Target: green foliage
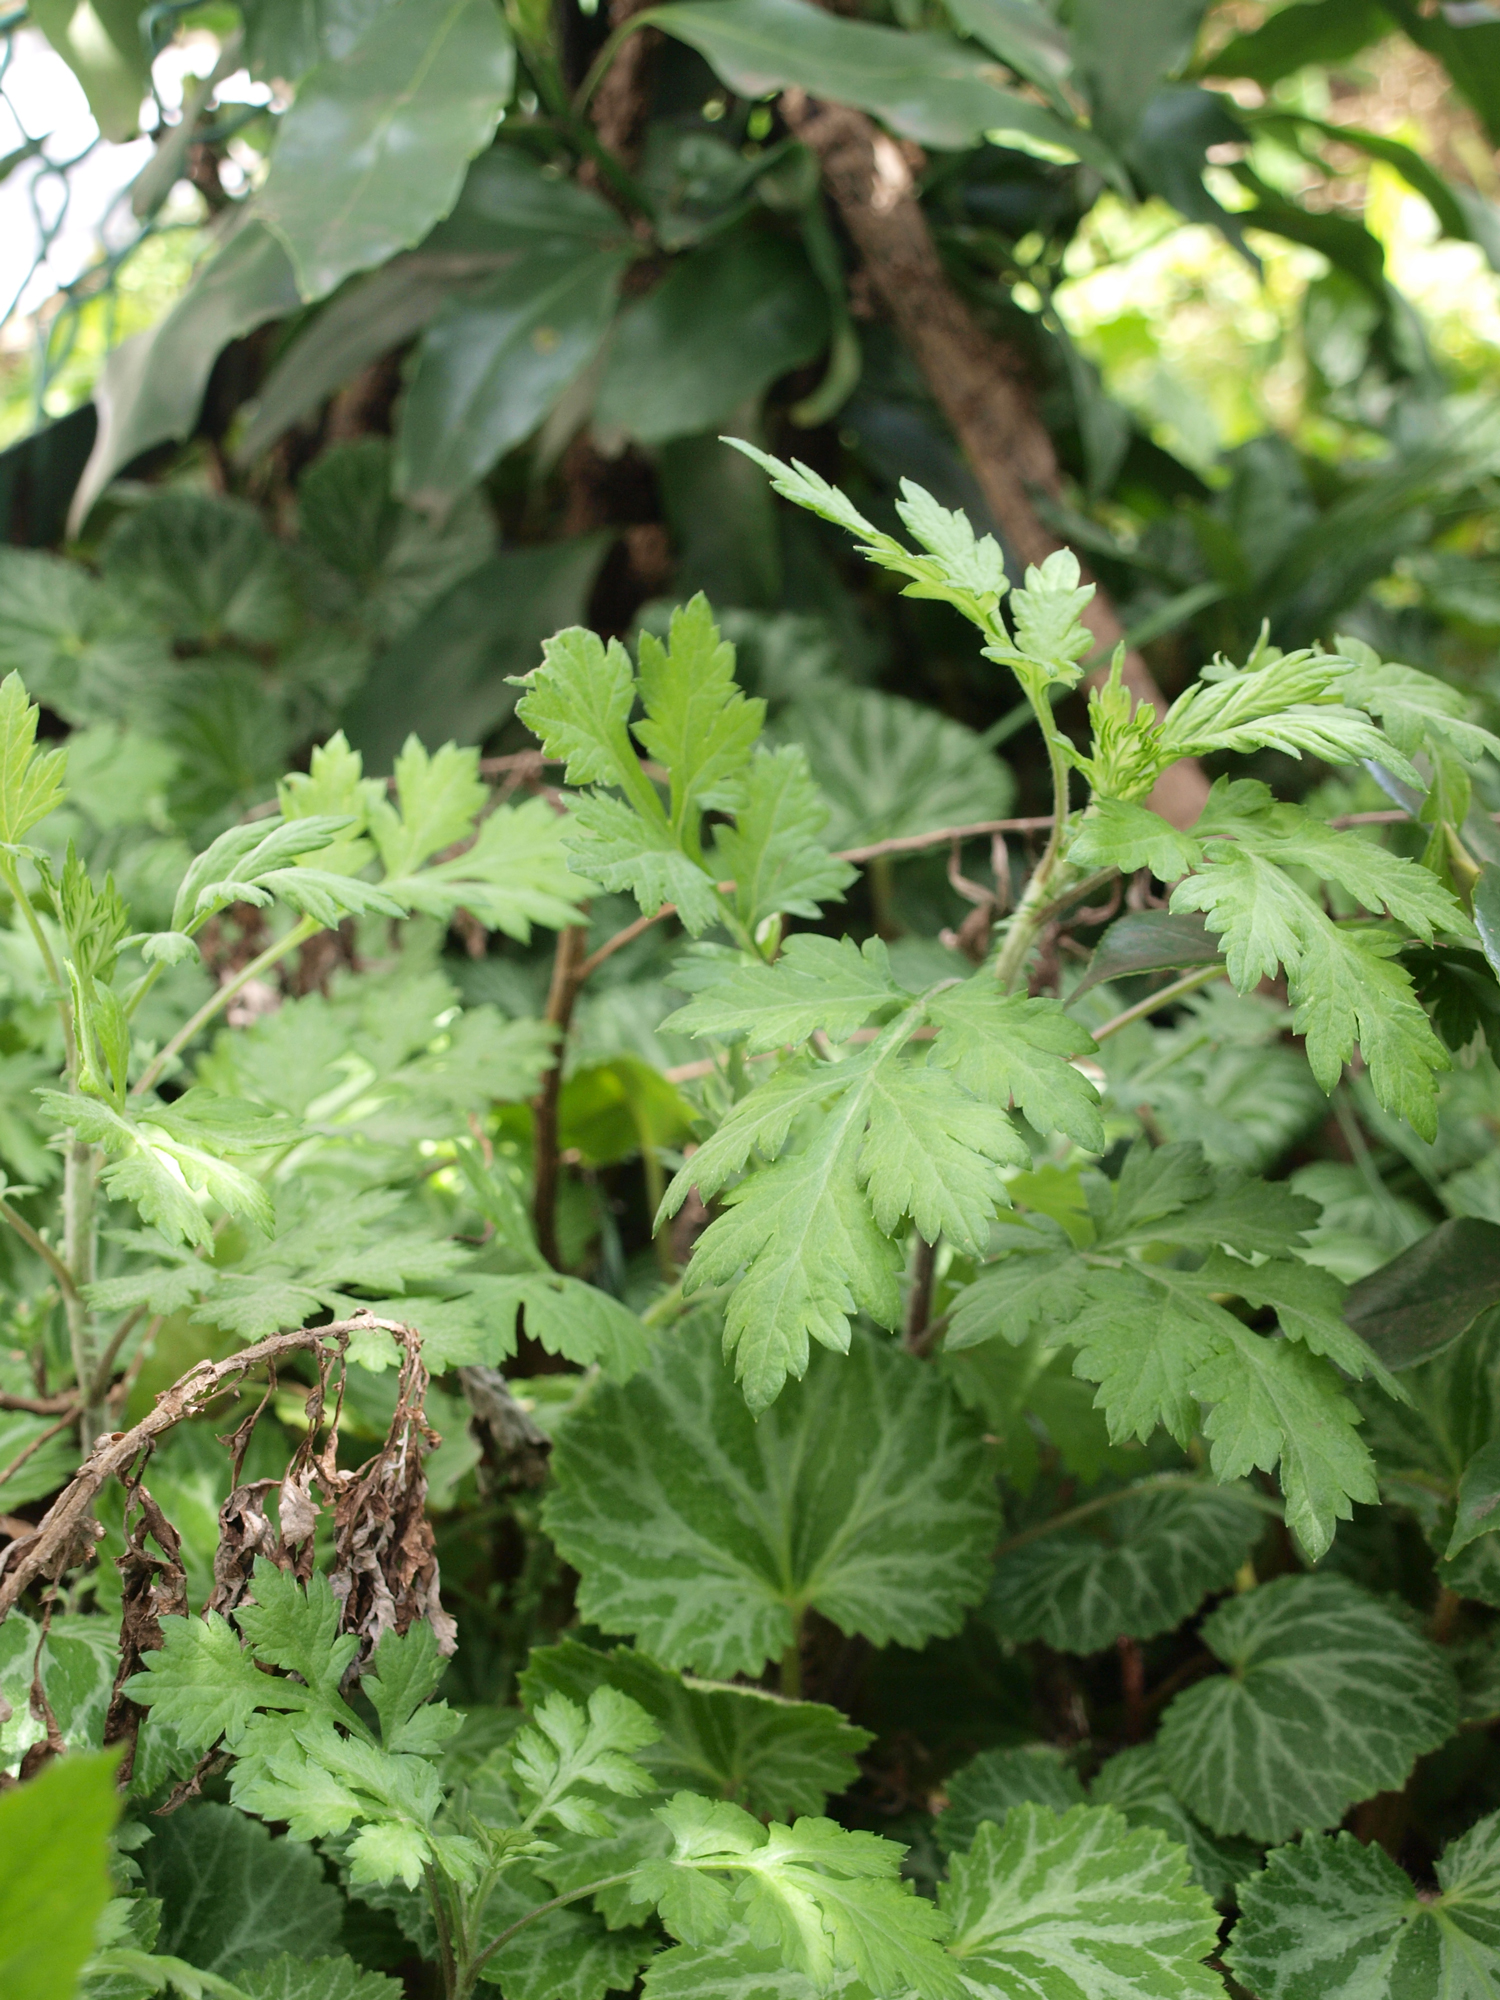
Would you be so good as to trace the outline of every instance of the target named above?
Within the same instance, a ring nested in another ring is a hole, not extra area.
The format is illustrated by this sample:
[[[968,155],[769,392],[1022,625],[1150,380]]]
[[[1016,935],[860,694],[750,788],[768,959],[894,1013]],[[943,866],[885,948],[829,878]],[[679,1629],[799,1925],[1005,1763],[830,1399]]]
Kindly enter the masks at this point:
[[[1296,1993],[1317,1996],[1348,1990],[1353,1982],[1374,2000],[1399,1994],[1421,2000],[1450,1991],[1481,1991],[1495,1979],[1496,1824],[1492,1815],[1446,1849],[1436,1864],[1439,1893],[1419,1896],[1406,1876],[1377,1845],[1361,1845],[1349,1833],[1315,1838],[1272,1852],[1265,1871],[1249,1888],[1228,1958],[1236,1974],[1273,2000]]]
[[[870,1339],[855,1343],[845,1363],[819,1355],[802,1384],[755,1422],[722,1365],[712,1334],[686,1331],[625,1388],[601,1386],[558,1441],[555,1488],[546,1505],[547,1530],[581,1574],[580,1605],[605,1630],[630,1632],[656,1659],[715,1675],[754,1673],[786,1651],[808,1606],[873,1642],[913,1645],[955,1626],[982,1591],[996,1515],[981,1476],[985,1458],[976,1427],[933,1373]]]
[[[1374,1493],[1373,1468],[1338,1371],[1392,1380],[1341,1319],[1342,1288],[1329,1274],[1312,1269],[1295,1254],[1314,1210],[1280,1186],[1210,1172],[1197,1145],[1181,1143],[1152,1151],[1138,1144],[1113,1183],[1091,1182],[1084,1245],[1075,1249],[1059,1223],[1038,1214],[1012,1233],[1016,1245],[959,1297],[947,1342],[956,1349],[999,1336],[1019,1343],[1038,1329],[1048,1341],[1077,1348],[1076,1372],[1100,1385],[1097,1399],[1115,1439],[1147,1438],[1160,1422],[1184,1445],[1200,1426],[1199,1403],[1213,1405],[1203,1425],[1216,1477],[1230,1481],[1279,1464],[1289,1524],[1314,1556],[1327,1549],[1337,1521]],[[1228,1296],[1276,1310],[1283,1338],[1274,1341],[1252,1331],[1221,1302]],[[1152,1245],[1173,1245],[1203,1258],[1193,1269],[1158,1260]]]
[[[1222,1605],[1204,1625],[1205,1641],[1230,1671],[1176,1695],[1163,1718],[1160,1745],[1163,1770],[1172,1786],[1214,1830],[1274,1841],[1299,1829],[1327,1827],[1358,1797],[1403,1785],[1417,1755],[1442,1743],[1456,1725],[1456,1693],[1447,1665],[1405,1618],[1340,1577],[1284,1578]]]
[[[1189,1884],[1183,1852],[1154,1830],[1132,1830],[1110,1809],[1079,1805],[1061,1813],[1026,1802],[1011,1810],[1003,1827],[982,1822],[968,1852],[955,1856],[941,1905],[955,1932],[950,1948],[972,1983],[1004,1995],[1075,1992],[1095,2000],[1121,2000],[1143,1990],[1171,1996],[1212,1995],[1219,1990],[1218,1978],[1201,1963],[1216,1943],[1217,1929],[1208,1897]]]
[[[416,1328],[422,1365],[358,1323],[342,1355],[284,1355],[132,1458],[133,1500],[107,1482],[0,1625],[1,1841],[24,1954],[4,1986],[93,2000],[394,2000],[397,1983],[526,2000],[911,2000],[1120,2000],[1247,1989],[1264,2000],[1492,1991],[1500,1459],[1500,1041],[1493,373],[1482,316],[1447,309],[1500,234],[1458,114],[1385,128],[1404,35],[1496,136],[1497,29],[1476,7],[1300,3],[1257,20],[1193,1],[898,0],[857,20],[798,0],[679,0],[615,24],[568,5],[250,0],[223,17],[40,0],[27,19],[77,75],[105,135],[133,133],[156,55],[181,26],[270,88],[191,87],[111,222],[108,253],[54,301],[27,389],[49,417],[85,395],[97,348],[140,317],[158,269],[119,283],[131,210],[168,267],[195,212],[216,238],[167,316],[110,350],[95,395],[0,465],[0,611],[0,1592],[93,1437],[128,1431],[204,1358],[364,1308]],[[1276,395],[1214,351],[1224,281],[1155,240],[1175,215],[1269,269],[1234,347],[1275,365]],[[1149,263],[1189,297],[1187,358],[1148,313],[1098,303]],[[1420,310],[1401,294],[1416,206],[1459,251]],[[145,1710],[99,1902],[111,1800],[96,1747],[130,1730]],[[1122,631],[1177,694],[1138,705],[1096,635]],[[1188,756],[1216,779],[1205,811],[1162,814]],[[1009,357],[970,382],[964,314]],[[439,1647],[437,1562],[459,1652]]]
[[[1115,1505],[1074,1529],[1063,1525],[999,1557],[985,1611],[1003,1637],[1015,1641],[1039,1636],[1059,1650],[1085,1654],[1099,1651],[1119,1635],[1142,1639],[1177,1626],[1210,1592],[1227,1587],[1259,1538],[1264,1520],[1251,1501],[1237,1490],[1196,1484],[1152,1488],[1148,1480],[1138,1492],[1123,1488]]]
[[[0,1964],[5,1976],[5,1991],[21,2000],[47,2000],[71,1990],[90,1949],[93,1926],[109,1900],[108,1837],[120,1809],[113,1782],[116,1758],[109,1753],[67,1758],[27,1784],[9,1790],[0,1801]]]

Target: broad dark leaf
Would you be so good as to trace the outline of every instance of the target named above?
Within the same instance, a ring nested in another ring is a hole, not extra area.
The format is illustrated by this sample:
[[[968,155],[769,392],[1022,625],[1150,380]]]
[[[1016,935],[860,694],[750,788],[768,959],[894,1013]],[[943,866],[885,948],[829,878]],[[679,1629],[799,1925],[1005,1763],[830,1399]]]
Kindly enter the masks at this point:
[[[1112,925],[1098,944],[1082,981],[1072,990],[1075,998],[1093,986],[1113,979],[1214,963],[1222,956],[1219,942],[1196,913],[1175,914],[1167,911],[1146,911],[1125,916]]]
[[[622,314],[605,369],[595,413],[601,427],[618,426],[646,444],[712,430],[790,369],[814,358],[827,340],[827,298],[798,246],[780,237],[743,231],[678,261],[658,288]],[[743,4],[741,0],[715,0],[714,12]]]
[[[1473,1216],[1449,1219],[1385,1265],[1351,1287],[1345,1303],[1345,1319],[1388,1367],[1397,1370],[1413,1367],[1458,1340],[1481,1315],[1500,1302],[1500,1225]]]
[[[509,449],[538,428],[566,387],[591,361],[610,323],[618,279],[629,253],[578,246],[565,240],[526,251],[482,287],[444,306],[427,330],[403,405],[396,454],[396,488],[414,506],[440,516]]]

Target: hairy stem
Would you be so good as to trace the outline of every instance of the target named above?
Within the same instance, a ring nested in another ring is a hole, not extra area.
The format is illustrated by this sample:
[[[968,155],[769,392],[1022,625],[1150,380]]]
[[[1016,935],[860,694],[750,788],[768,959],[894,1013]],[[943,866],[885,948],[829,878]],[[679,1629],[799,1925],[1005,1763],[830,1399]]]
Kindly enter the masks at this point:
[[[151,1062],[133,1087],[132,1095],[143,1095],[152,1088],[168,1064],[214,1019],[223,1011],[243,988],[270,969],[324,927],[315,919],[304,915],[282,939],[268,947],[219,988],[176,1033]]]
[[[993,975],[1004,991],[1010,991],[1022,977],[1033,944],[1045,920],[1048,904],[1067,883],[1061,879],[1070,872],[1062,858],[1062,845],[1067,831],[1069,803],[1069,773],[1063,747],[1045,692],[1039,695],[1028,688],[1027,693],[1046,741],[1054,796],[1054,812],[1048,843],[1005,930],[1003,942],[993,966]]]
[[[100,1355],[95,1374],[87,1393],[90,1401],[103,1405],[109,1390],[109,1378],[124,1342],[146,1311],[145,1303],[136,1307],[121,1321]]]
[[[96,1436],[107,1426],[99,1388],[100,1360],[95,1317],[83,1294],[95,1277],[97,1241],[96,1192],[98,1157],[94,1147],[72,1135],[66,1142],[63,1203],[64,1259],[72,1280],[64,1295],[72,1361],[79,1394],[83,1400],[80,1421],[80,1441],[84,1452],[90,1449]]]
[[[539,1250],[554,1270],[562,1267],[556,1231],[556,1205],[559,1176],[559,1108],[567,1034],[584,975],[587,930],[581,925],[567,925],[558,934],[551,982],[544,1018],[557,1032],[553,1057],[533,1104],[534,1184],[533,1216]]]
[[[1212,965],[1195,969],[1113,1017],[1092,1033],[1096,1043],[1108,1038],[1125,1028],[1218,978],[1227,976],[1227,969],[1221,961]]]

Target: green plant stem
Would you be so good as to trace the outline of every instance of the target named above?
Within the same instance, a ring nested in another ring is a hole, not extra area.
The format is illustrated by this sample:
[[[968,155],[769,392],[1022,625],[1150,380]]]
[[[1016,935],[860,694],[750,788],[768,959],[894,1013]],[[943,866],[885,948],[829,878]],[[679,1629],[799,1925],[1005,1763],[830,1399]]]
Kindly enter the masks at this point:
[[[22,913],[37,945],[54,989],[63,1033],[66,1068],[70,1077],[77,1073],[77,1051],[69,997],[70,987],[62,972],[33,904],[23,888],[13,862],[7,857],[0,857],[0,875]]]
[[[557,1896],[528,1912],[496,1937],[462,1969],[456,1991],[460,2000],[467,2000],[486,1963],[524,1928],[557,1909],[631,1880],[636,1871],[629,1870],[596,1881]]]
[[[270,969],[324,927],[315,919],[304,915],[283,938],[270,946],[251,961],[231,980],[222,985],[177,1032],[151,1062],[133,1087],[132,1095],[141,1096],[151,1089],[169,1063],[214,1019],[221,1013],[244,987]]]
[[[649,20],[642,14],[637,14],[624,22],[613,31],[598,52],[572,102],[571,110],[574,117],[581,121],[584,117],[594,94],[625,40],[638,29],[649,24]]]
[[[1069,776],[1063,741],[1055,725],[1047,693],[1027,690],[1028,699],[1046,740],[1054,797],[1053,825],[1045,849],[1006,928],[1003,942],[993,966],[993,975],[1003,990],[1010,991],[1022,976],[1032,946],[1045,921],[1049,901],[1069,883],[1055,879],[1070,872],[1062,858],[1062,846],[1067,833],[1069,804]]]
[[[102,1406],[105,1402],[109,1388],[109,1377],[124,1342],[147,1310],[144,1303],[132,1310],[121,1322],[101,1353],[95,1374],[87,1393],[89,1400]]]
[[[801,1620],[798,1616],[793,1641],[784,1649],[779,1666],[779,1683],[781,1696],[789,1700],[800,1700],[802,1693],[801,1649]]]
[[[106,1426],[106,1415],[96,1390],[100,1366],[95,1317],[82,1294],[95,1277],[97,1235],[95,1193],[99,1159],[93,1146],[71,1135],[66,1142],[63,1203],[64,1258],[73,1282],[64,1299],[75,1378],[83,1404],[80,1420],[80,1439],[85,1452],[91,1449],[95,1438]]]
[[[442,1892],[443,1884],[435,1867],[429,1862],[424,1871],[438,1944],[440,1965],[446,1999],[453,2000],[458,1992],[457,1975],[458,1969],[453,1949],[447,1909]]]
[[[0,1197],[0,1216],[13,1230],[49,1267],[57,1279],[65,1300],[73,1296],[75,1290],[71,1272],[61,1257],[9,1203]]]
[[[1154,994],[1124,1010],[1092,1032],[1094,1041],[1098,1043],[1165,1006],[1220,977],[1227,977],[1227,968],[1221,962],[1210,966],[1198,968],[1174,981]]]

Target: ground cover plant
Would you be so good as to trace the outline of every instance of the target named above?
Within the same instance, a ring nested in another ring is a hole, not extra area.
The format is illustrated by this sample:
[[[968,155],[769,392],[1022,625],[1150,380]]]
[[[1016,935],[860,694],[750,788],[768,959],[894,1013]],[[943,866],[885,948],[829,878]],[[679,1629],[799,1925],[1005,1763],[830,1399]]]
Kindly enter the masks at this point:
[[[813,472],[745,447],[787,499],[834,522],[906,590],[953,605],[1034,711],[1055,803],[1009,909],[997,878],[970,946],[841,934],[836,909],[855,884],[800,744],[773,740],[701,595],[630,650],[578,626],[553,635],[522,687],[537,796],[493,797],[471,751],[408,744],[384,782],[338,736],[194,855],[139,813],[119,845],[67,779],[108,762],[88,730],[49,748],[19,675],[0,689],[1,765],[17,1087],[6,1149],[33,1164],[3,1197],[19,1344],[7,1356],[5,1493],[17,1507],[0,1581],[0,1681],[6,1701],[0,1944],[15,1991],[248,1996],[605,1992],[1154,1995],[1489,1991],[1498,1888],[1481,1742],[1493,1708],[1495,1225],[1452,1219],[1348,1286],[1319,1202],[1142,1093],[1201,1048],[1301,1048],[1260,1109],[1284,1143],[1329,1095],[1410,1149],[1440,1150],[1455,1088],[1489,1088],[1496,888],[1487,821],[1454,805],[1499,746],[1450,687],[1355,642],[1215,660],[1164,713],[1130,703],[1117,654],[1092,687],[1086,743],[1062,732],[1051,698],[1083,677],[1089,588],[1066,550],[1010,580],[996,543],[908,481],[889,535]],[[1145,803],[1171,760],[1268,749],[1333,767],[1372,763],[1411,793],[1410,834],[1280,799],[1259,779],[1220,777],[1187,832]],[[659,948],[680,1003],[662,1027],[706,1052],[668,1076],[635,1057],[566,1069],[560,1037],[605,965]],[[518,949],[477,967],[551,969],[540,1016],[458,1001],[435,950],[459,910]],[[306,988],[224,1022],[300,955]],[[640,1156],[634,1217],[603,1176],[620,1154]],[[135,915],[99,855],[151,886]],[[594,1283],[570,1269],[613,1226]]]
[[[90,269],[40,313],[33,361],[0,350],[0,436],[24,375],[38,424],[0,459],[0,1992],[27,2000],[452,2000],[816,2000],[1500,1999],[1500,1069],[1500,612],[1494,299],[1500,25],[1483,6],[967,0],[368,4],[56,9],[0,21],[0,102],[15,103],[11,52],[45,35],[123,146],[150,85],[156,144]],[[178,258],[172,302],[144,327],[137,275]],[[0,173],[12,192],[57,146],[28,126]],[[212,65],[177,106],[170,66],[191,51]]]

